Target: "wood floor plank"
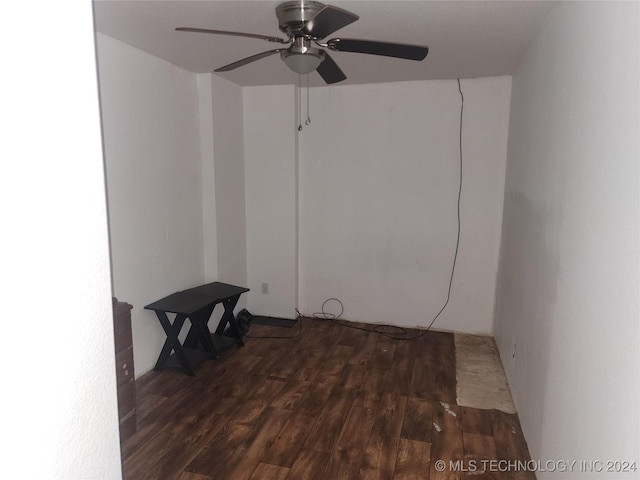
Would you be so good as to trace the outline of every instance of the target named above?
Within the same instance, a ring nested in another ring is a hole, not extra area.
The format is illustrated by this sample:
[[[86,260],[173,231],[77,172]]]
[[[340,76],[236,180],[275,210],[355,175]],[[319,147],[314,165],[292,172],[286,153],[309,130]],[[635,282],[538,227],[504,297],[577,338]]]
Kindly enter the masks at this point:
[[[413,360],[413,366],[409,396],[429,400],[433,400],[435,397],[436,383],[436,370],[432,365],[425,363],[423,359],[418,358]]]
[[[419,337],[407,342],[409,346],[409,356],[414,359],[419,360],[428,365],[437,365],[437,349],[436,347],[437,343],[433,337],[436,332],[431,331]],[[422,330],[414,335],[420,335],[424,332]]]
[[[407,400],[405,396],[389,393],[385,393],[382,398],[379,409],[375,413],[374,422],[359,473],[361,479],[389,480],[393,479],[399,443]]]
[[[203,408],[211,410],[222,415],[232,415],[256,390],[263,380],[262,376],[250,373],[243,375],[243,381],[239,381],[235,380],[233,383],[225,385],[221,387],[214,387],[206,390],[203,394],[203,398],[208,400],[204,402],[199,398],[197,403],[204,406]]]
[[[361,366],[365,366],[369,365],[373,356],[378,340],[378,335],[374,334],[375,333],[360,332],[360,341],[354,345],[354,349],[353,353],[348,360],[350,364]]]
[[[457,402],[456,377],[455,364],[439,364],[436,370],[435,381],[435,389],[434,400],[442,401],[453,404]]]
[[[243,441],[232,455],[236,457],[234,462],[234,467],[230,472],[228,478],[233,479],[239,479],[248,478],[260,462],[266,448],[275,440],[286,423],[291,414],[289,410],[270,407],[265,413],[264,421],[257,425]]]
[[[297,404],[296,409],[303,411],[312,416],[317,417],[324,408],[334,389],[334,387],[330,385],[314,382],[313,381],[302,396]]]
[[[463,449],[465,455],[472,455],[482,457],[489,459],[496,459],[496,453],[495,442],[493,436],[490,436],[472,433],[463,432]]]
[[[293,379],[305,382],[310,382],[314,381],[321,370],[324,359],[324,353],[317,349],[308,349],[303,357],[298,364],[297,368],[292,377]]]
[[[365,391],[361,389],[356,392],[356,396],[354,400],[354,406],[357,406],[374,410],[377,410],[384,394],[384,392],[372,391]]]
[[[328,480],[324,475],[324,470],[328,462],[329,457],[329,453],[306,449],[302,449],[300,452],[291,468],[286,480]]]
[[[180,421],[175,421],[167,424],[162,431],[169,433],[178,438],[184,437],[188,437],[201,428],[203,424],[211,424],[217,427],[221,419],[226,419],[221,423],[225,423],[229,417],[224,415],[219,414],[216,410],[209,408],[202,408],[202,402],[197,402],[199,408],[185,412]]]
[[[402,438],[419,441],[427,443],[431,442],[432,431],[433,427],[433,402],[422,398],[410,397],[407,402],[401,434]]]
[[[374,421],[375,416],[372,410],[366,408],[354,406],[349,413],[331,454],[325,473],[325,478],[330,479],[346,479],[357,478]]]
[[[455,345],[453,334],[440,332],[437,337],[436,352],[438,360],[436,368],[434,399],[440,401],[455,404],[457,400],[456,381]]]
[[[245,373],[252,373],[252,371],[257,365],[263,361],[263,357],[255,354],[245,353],[247,349],[243,349],[242,354],[237,357],[233,362],[233,366],[236,374]]]
[[[373,356],[365,374],[365,376],[360,387],[361,390],[371,392],[384,392],[390,374],[390,370],[396,348],[395,344],[379,340],[373,353]]]
[[[262,361],[253,367],[252,372],[257,374],[266,376],[271,375],[278,376],[273,372],[280,369],[282,365],[288,365],[291,355],[290,349],[291,345],[287,343],[287,349],[282,349],[279,344],[273,343],[276,340],[271,341],[264,339],[259,340],[255,339],[253,341],[258,341],[261,347],[271,345],[262,356]],[[290,342],[287,340],[278,340],[281,342]],[[247,345],[245,345],[246,350]]]
[[[254,425],[274,400],[284,387],[286,382],[283,380],[278,380],[266,377],[247,399],[243,405],[236,411],[234,418],[241,423],[248,425]]]
[[[150,465],[142,472],[130,473],[125,467],[125,476],[133,480],[171,480],[181,473],[191,461],[217,433],[225,422],[224,418],[216,414],[212,414],[206,418],[202,418],[200,422],[181,429],[180,435],[171,435],[167,440],[169,447]]]
[[[289,468],[285,468],[278,466],[265,463],[260,463],[253,472],[249,480],[285,480],[289,473]]]
[[[393,480],[425,480],[429,479],[430,471],[431,445],[432,444],[404,438],[400,438],[397,457]]]
[[[362,383],[367,369],[367,365],[362,365],[347,363],[343,366],[341,371],[337,376],[337,380],[335,384],[336,387],[350,389],[358,389]]]
[[[309,435],[304,445],[304,448],[323,452],[331,452],[339,435],[346,418],[353,405],[356,394],[355,390],[347,389],[334,389],[325,406],[320,413],[315,422],[311,427]]]
[[[491,410],[493,435],[496,449],[496,458],[502,460],[520,460],[525,461],[530,460],[528,449],[518,420],[517,415],[508,414],[497,410]],[[535,473],[521,470],[508,473],[509,479],[518,480],[535,480]]]
[[[151,438],[139,449],[127,458],[123,463],[123,480],[136,480],[141,477],[164,455],[169,452],[172,447],[172,436],[167,433],[160,432]]]
[[[330,385],[336,385],[339,380],[344,369],[347,364],[349,359],[353,353],[354,347],[346,345],[334,345],[328,352],[322,363],[322,367],[316,378],[318,382]]]
[[[392,363],[390,367],[389,373],[385,387],[385,392],[397,393],[402,395],[409,396],[411,392],[411,387],[414,359],[409,355],[410,349],[410,344],[406,341],[400,341],[396,346]]]
[[[154,412],[154,410],[167,400],[167,397],[151,394],[147,394],[142,396],[138,396],[136,400],[137,411],[136,414],[137,422],[142,422],[146,417]]]
[[[146,445],[162,430],[163,424],[156,422],[146,422],[141,424],[138,424],[136,432],[123,442],[121,442],[121,453],[123,462],[125,461],[135,453]]]
[[[121,451],[123,460],[125,460],[135,451],[147,442],[161,430],[164,425],[153,420],[158,416],[157,411],[162,404],[169,398],[152,394],[143,394],[142,396],[138,396],[136,402],[136,419],[137,425],[136,432],[121,443]]]
[[[273,442],[267,445],[261,456],[261,461],[266,463],[280,466],[290,468],[293,464],[297,456],[310,432],[309,426],[316,419],[316,415],[308,413],[305,409],[293,411]]]
[[[244,337],[245,348],[239,350],[243,350],[264,359],[265,357],[269,356],[269,353],[278,348],[278,344],[276,344],[274,340],[259,338]],[[262,332],[260,330],[262,326],[252,325],[250,331],[250,335],[255,336],[259,336]]]
[[[299,367],[304,361],[301,355],[297,350],[292,350],[287,357],[287,358],[273,364],[269,373],[274,376],[288,379],[292,378]]]
[[[270,405],[273,407],[292,410],[296,407],[306,391],[310,386],[312,382],[307,382],[291,379],[286,384]]]
[[[211,477],[207,476],[184,471],[175,479],[178,480],[216,480]]]
[[[176,425],[180,423],[187,413],[193,409],[194,402],[194,398],[199,399],[200,387],[195,384],[191,384],[191,388],[187,388],[178,391],[170,397],[162,397],[167,399],[155,405],[151,411],[141,411],[141,418],[137,422],[137,431],[122,444],[122,450],[123,458],[126,459],[143,446],[159,433],[163,430],[167,431]],[[174,376],[169,374],[167,382],[174,383]],[[201,406],[203,402],[196,402]]]
[[[468,433],[472,433],[491,436],[493,434],[492,427],[492,423],[491,410],[485,410],[461,406],[462,426],[463,432]]]
[[[498,459],[497,457],[494,439],[492,436],[463,432],[464,467],[468,472],[467,476],[479,480],[497,480],[500,476],[500,472],[491,471],[490,462]]]
[[[343,328],[341,334],[338,344],[342,346],[346,346],[355,347],[359,344],[362,336],[362,332],[355,328]],[[359,327],[361,325],[355,322],[350,322],[349,324],[355,327]]]
[[[449,404],[445,402],[435,402],[434,406],[432,440],[431,449],[431,459],[430,480],[458,480],[463,478],[462,473],[450,471],[448,468],[442,471],[435,468],[435,461],[440,460],[445,461],[448,466],[451,460],[456,461],[462,461],[464,457],[462,438],[462,426],[459,407],[453,404]]]
[[[184,469],[189,472],[210,476],[217,479],[228,478],[231,470],[240,459],[235,453],[244,440],[252,430],[251,426],[233,420],[226,423],[218,433],[199,453]]]
[[[183,374],[185,373],[172,369],[167,369],[164,371],[158,371],[152,370],[146,374],[141,378],[136,380],[136,390],[138,395],[145,395],[149,393],[165,397],[169,397],[193,383],[192,378]]]

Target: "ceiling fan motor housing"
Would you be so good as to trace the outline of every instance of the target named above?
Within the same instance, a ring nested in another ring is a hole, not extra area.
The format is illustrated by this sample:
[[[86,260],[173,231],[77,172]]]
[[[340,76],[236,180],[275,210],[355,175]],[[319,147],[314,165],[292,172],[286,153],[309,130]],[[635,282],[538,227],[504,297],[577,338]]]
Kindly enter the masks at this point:
[[[276,15],[279,22],[279,29],[290,37],[295,37],[299,35],[302,29],[308,21],[314,17],[317,13],[326,6],[322,3],[314,1],[300,0],[296,0],[283,3],[276,7]]]

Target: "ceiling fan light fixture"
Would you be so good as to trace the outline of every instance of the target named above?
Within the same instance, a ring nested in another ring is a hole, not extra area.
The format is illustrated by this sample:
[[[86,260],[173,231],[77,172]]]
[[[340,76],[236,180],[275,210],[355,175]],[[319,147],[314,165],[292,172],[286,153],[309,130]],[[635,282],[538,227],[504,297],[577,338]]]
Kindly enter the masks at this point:
[[[305,53],[291,52],[282,52],[281,54],[282,58],[289,69],[299,74],[307,74],[315,71],[324,59],[323,52],[313,53],[309,52]]]

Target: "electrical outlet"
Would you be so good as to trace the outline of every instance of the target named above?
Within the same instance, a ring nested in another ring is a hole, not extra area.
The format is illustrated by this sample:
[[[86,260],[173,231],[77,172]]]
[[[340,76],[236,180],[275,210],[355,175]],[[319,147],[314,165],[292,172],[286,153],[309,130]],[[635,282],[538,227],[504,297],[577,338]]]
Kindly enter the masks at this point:
[[[511,355],[514,360],[516,357],[516,353],[517,353],[516,349],[516,345],[514,342],[512,345],[512,350]]]
[[[261,286],[261,290],[262,294],[268,294],[269,292],[269,285],[267,282],[263,282]]]

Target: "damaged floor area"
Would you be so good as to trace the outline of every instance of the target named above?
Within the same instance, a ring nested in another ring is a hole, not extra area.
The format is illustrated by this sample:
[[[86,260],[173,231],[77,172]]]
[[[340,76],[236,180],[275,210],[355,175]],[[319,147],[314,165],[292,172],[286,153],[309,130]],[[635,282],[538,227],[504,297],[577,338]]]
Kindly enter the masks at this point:
[[[494,339],[487,336],[479,336],[455,333],[454,337],[456,356],[457,405],[483,409],[495,409],[512,414],[516,412],[503,368]]]
[[[331,322],[303,318],[301,334],[295,329],[252,325],[250,336],[295,336],[289,339],[246,339],[246,346],[225,352],[220,359],[204,362],[192,378],[179,371],[150,372],[137,380],[137,432],[123,443],[123,470],[125,479],[209,480],[278,479],[299,480],[398,479],[535,479],[533,472],[492,469],[499,462],[529,461],[527,446],[516,415],[496,409],[482,409],[459,405],[456,378],[456,345],[452,333],[429,332],[415,341],[397,340],[369,332],[339,326]]]

